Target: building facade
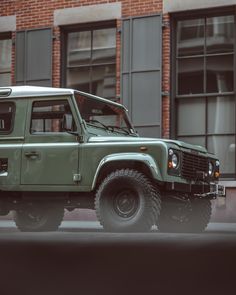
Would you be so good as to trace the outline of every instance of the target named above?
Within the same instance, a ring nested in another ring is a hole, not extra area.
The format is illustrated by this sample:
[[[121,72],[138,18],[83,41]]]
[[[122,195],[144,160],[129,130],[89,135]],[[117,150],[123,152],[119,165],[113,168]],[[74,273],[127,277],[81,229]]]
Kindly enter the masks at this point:
[[[0,5],[0,86],[15,85],[36,85],[73,88],[99,95],[123,103],[128,107],[132,121],[140,134],[151,137],[175,138],[188,142],[205,146],[211,152],[215,153],[220,158],[222,170],[222,181],[229,187],[236,187],[236,148],[235,95],[236,77],[235,73],[236,11],[236,0],[186,0],[122,0],[118,1],[110,0],[40,0],[1,0]],[[233,200],[234,191],[232,188],[229,192],[230,200],[230,211],[234,211],[236,204]]]

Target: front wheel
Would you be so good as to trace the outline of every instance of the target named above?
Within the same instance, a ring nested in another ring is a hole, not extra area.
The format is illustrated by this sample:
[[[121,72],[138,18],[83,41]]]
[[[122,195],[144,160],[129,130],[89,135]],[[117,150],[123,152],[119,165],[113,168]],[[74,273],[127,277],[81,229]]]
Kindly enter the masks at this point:
[[[160,196],[158,191],[153,186],[146,176],[136,170],[130,169],[122,169],[113,172],[104,179],[99,188],[96,194],[95,202],[95,206],[97,217],[104,229],[108,231],[121,232],[144,231],[150,230],[155,221],[158,217],[160,210]]]
[[[168,199],[168,200],[162,199],[162,207],[160,215],[157,222],[157,226],[160,232],[175,232],[179,233],[190,232],[195,233],[199,232],[203,232],[207,226],[210,220],[211,216],[211,204],[210,200],[206,199],[190,199],[181,201],[177,201]]]
[[[51,207],[39,205],[29,205],[24,208],[14,211],[14,220],[17,227],[20,231],[27,232],[53,231],[57,230],[61,223],[63,219],[64,215],[64,208],[60,207]]]

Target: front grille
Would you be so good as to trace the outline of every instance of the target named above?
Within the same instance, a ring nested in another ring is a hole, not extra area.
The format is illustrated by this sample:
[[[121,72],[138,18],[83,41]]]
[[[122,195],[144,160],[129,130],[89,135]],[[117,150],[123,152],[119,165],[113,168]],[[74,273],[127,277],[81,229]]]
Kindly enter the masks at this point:
[[[197,172],[203,172],[207,173],[208,171],[208,159],[205,157],[201,156],[191,153],[183,152],[182,162],[181,169],[181,173],[182,177],[187,179],[191,179],[195,180],[197,177]]]

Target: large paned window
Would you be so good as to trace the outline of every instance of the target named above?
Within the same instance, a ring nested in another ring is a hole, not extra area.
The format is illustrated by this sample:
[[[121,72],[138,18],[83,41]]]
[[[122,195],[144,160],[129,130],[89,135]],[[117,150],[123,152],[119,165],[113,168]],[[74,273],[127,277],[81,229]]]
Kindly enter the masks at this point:
[[[67,87],[76,89],[111,99],[115,99],[116,93],[116,28],[104,26],[102,27],[83,28],[80,30],[74,30],[66,32],[66,66],[65,83]]]
[[[201,13],[199,17],[195,15],[192,19],[178,18],[175,24],[175,57],[176,79],[174,84],[175,92],[175,116],[176,120],[175,129],[176,138],[187,142],[204,146],[211,152],[216,154],[219,158],[221,162],[221,173],[226,177],[231,177],[235,176],[235,154],[236,150],[235,145],[235,87],[234,65],[235,55],[235,16],[229,13],[222,15],[205,15]]]
[[[11,63],[12,47],[12,43],[11,36],[7,34],[8,35],[3,34],[2,36],[0,33],[0,86],[7,86],[11,85]]]

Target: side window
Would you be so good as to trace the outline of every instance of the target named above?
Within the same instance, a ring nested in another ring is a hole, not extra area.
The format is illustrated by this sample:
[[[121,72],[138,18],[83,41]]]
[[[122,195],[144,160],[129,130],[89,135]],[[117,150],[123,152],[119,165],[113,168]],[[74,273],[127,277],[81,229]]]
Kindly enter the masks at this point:
[[[0,105],[0,133],[5,134],[10,134],[13,128],[13,123],[15,110],[15,106],[14,103],[8,102],[1,102]]]
[[[38,132],[42,133],[55,132],[60,132],[75,131],[76,129],[75,124],[70,107],[68,101],[64,100],[60,101],[53,100],[51,101],[42,101],[34,102],[33,104],[31,122],[31,127],[30,131],[32,134]]]

